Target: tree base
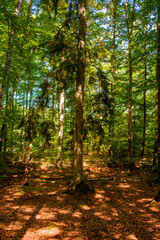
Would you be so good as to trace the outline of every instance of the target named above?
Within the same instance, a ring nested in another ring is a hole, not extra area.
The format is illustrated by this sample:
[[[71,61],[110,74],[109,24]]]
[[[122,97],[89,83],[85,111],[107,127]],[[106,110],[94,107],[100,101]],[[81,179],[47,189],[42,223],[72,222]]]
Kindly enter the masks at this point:
[[[78,184],[77,184],[74,191],[75,191],[75,193],[81,194],[84,195],[82,194],[94,193],[95,192],[94,188],[91,187],[83,181],[82,181]]]
[[[89,193],[92,193],[92,195],[95,191],[93,187],[91,187],[83,181],[82,181],[75,186],[69,188],[65,191],[62,193],[67,193],[71,195],[77,194],[80,195],[85,195]]]

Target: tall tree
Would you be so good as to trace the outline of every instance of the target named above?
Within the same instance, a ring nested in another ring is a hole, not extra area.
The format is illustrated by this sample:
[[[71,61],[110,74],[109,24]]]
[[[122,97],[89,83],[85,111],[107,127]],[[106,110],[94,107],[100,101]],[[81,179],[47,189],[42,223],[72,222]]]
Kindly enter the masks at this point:
[[[156,132],[155,149],[155,153],[158,158],[158,163],[159,175],[160,177],[160,3],[158,0],[157,9],[157,60],[156,75],[157,89],[156,98],[157,96],[156,103],[156,128],[157,126]]]
[[[74,186],[75,186],[80,183],[83,179],[83,110],[84,90],[85,75],[86,59],[86,0],[78,0],[79,12],[79,22],[78,43],[78,54],[77,67],[76,88],[76,96],[75,117],[75,138],[74,157]]]
[[[113,34],[112,50],[111,61],[111,76],[110,93],[110,116],[109,127],[110,143],[111,141],[109,152],[109,156],[112,156],[114,151],[113,146],[114,128],[114,103],[115,85],[115,47],[116,29],[116,16],[117,4],[117,0],[112,0],[112,16]]]
[[[145,148],[146,130],[146,93],[147,77],[147,51],[146,40],[145,38],[144,47],[144,55],[145,53],[144,60],[144,76],[143,91],[143,137],[142,141],[141,156],[145,155],[144,154]],[[147,26],[146,29],[145,33],[147,34]]]
[[[131,16],[129,16],[129,5],[128,0],[126,0],[126,21],[128,37],[128,58],[129,76],[129,107],[128,112],[129,110],[128,123],[128,154],[129,158],[131,156],[132,138],[132,80],[133,76],[132,57],[132,41],[133,25],[135,13],[135,2],[136,0],[133,1],[133,5],[132,9]]]

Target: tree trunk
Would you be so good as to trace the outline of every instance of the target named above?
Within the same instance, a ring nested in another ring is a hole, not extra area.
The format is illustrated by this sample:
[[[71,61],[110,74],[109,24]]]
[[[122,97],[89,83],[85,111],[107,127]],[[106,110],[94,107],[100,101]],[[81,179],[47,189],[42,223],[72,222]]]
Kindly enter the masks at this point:
[[[86,38],[86,0],[80,0],[78,1],[79,9],[79,26],[78,47],[78,56],[77,67],[76,88],[76,98],[75,119],[75,137],[74,158],[74,186],[76,186],[81,182],[83,181],[83,110],[84,90],[85,75],[86,57],[86,42],[85,44]]]
[[[59,129],[58,144],[58,149],[56,163],[56,167],[60,167],[58,166],[62,167],[62,165],[63,165],[61,156],[62,152],[63,135],[63,126],[64,110],[64,84],[65,83],[61,82],[60,100],[60,104],[59,119]]]
[[[157,60],[156,77],[157,84],[156,105],[156,134],[155,147],[154,152],[157,158],[158,158],[158,162],[159,176],[160,174],[160,2],[158,2],[157,11]],[[154,157],[154,161],[156,161],[155,159]]]
[[[142,145],[141,156],[145,155],[144,154],[145,148],[145,144],[146,128],[146,91],[147,75],[147,62],[146,47],[146,41],[145,43],[145,58],[144,62],[145,66],[144,80],[144,84],[143,88],[144,86],[143,95],[143,136]]]
[[[128,154],[129,158],[131,156],[132,142],[132,51],[131,53],[132,48],[131,43],[132,45],[132,40],[133,24],[134,19],[135,5],[135,0],[133,2],[133,6],[131,16],[131,20],[129,20],[128,0],[126,0],[126,20],[128,36],[129,43],[128,44],[128,58],[129,76],[129,103],[128,112],[129,110],[128,119]]]
[[[110,157],[113,156],[114,149],[113,148],[114,129],[114,101],[115,87],[114,89],[115,81],[115,72],[114,74],[115,68],[115,46],[116,28],[116,2],[115,2],[112,0],[112,8],[113,30],[113,39],[112,48],[111,65],[111,83],[110,87],[111,91],[110,98],[110,113],[109,130],[110,144],[109,151],[109,155]]]

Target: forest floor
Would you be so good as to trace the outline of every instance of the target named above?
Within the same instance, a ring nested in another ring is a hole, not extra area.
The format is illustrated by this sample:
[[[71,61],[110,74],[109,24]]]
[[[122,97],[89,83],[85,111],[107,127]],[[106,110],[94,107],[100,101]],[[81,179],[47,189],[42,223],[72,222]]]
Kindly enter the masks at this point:
[[[49,240],[53,239],[66,240],[160,240],[160,203],[154,206],[150,204],[156,194],[158,189],[158,185],[149,183],[148,179],[153,176],[146,170],[138,170],[131,175],[128,171],[123,169],[106,167],[106,164],[92,157],[84,159],[84,172],[87,176],[87,184],[95,188],[95,194],[79,195],[68,195],[65,191],[71,179],[71,172],[69,166],[61,170],[57,170],[50,164],[44,162],[35,170],[31,173],[29,186],[24,186],[24,177],[22,173],[15,173],[8,184],[0,189],[0,240],[6,240],[10,239],[17,240]]]

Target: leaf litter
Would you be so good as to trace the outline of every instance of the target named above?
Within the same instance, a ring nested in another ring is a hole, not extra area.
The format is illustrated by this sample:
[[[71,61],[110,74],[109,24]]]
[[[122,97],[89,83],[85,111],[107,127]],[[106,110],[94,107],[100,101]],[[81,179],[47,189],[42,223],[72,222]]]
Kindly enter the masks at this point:
[[[37,168],[36,172],[31,174],[29,180],[29,186],[24,186],[24,179],[21,174],[14,175],[9,185],[7,185],[0,190],[0,240],[6,240],[10,239],[17,240],[40,240],[44,239],[75,240],[151,240],[160,240],[160,206],[159,202],[154,205],[154,198],[158,189],[157,185],[150,185],[147,180],[147,173],[139,172],[129,176],[127,170],[123,170],[118,168],[110,168],[105,165],[100,165],[95,160],[94,164],[84,164],[84,172],[86,177],[86,181],[89,185],[94,187],[95,192],[84,195],[70,195],[64,192],[71,180],[71,170],[68,166],[62,170],[58,170],[51,166],[43,168]]]

